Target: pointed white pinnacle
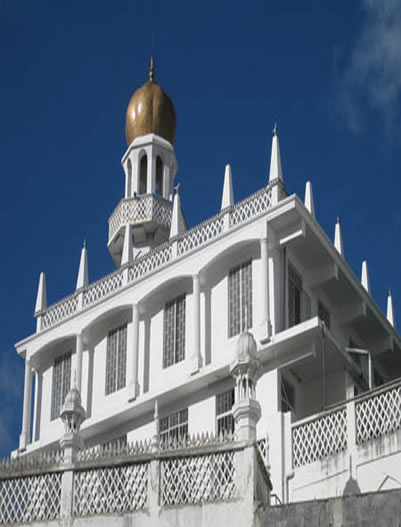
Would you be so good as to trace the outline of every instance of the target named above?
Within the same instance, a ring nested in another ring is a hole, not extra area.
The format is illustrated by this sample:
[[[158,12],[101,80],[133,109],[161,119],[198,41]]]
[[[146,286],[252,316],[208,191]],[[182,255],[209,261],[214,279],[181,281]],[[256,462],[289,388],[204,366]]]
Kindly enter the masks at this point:
[[[362,285],[369,294],[370,294],[370,282],[369,277],[367,263],[365,259],[362,263],[361,281]]]
[[[343,242],[342,238],[341,227],[339,218],[338,216],[335,228],[335,232],[334,245],[337,250],[341,256],[342,255],[344,258]]]
[[[171,239],[181,234],[186,231],[185,222],[182,213],[179,193],[177,191],[174,197],[172,217],[170,231],[170,239]]]
[[[273,181],[279,180],[283,182],[283,177],[281,163],[281,158],[280,153],[279,142],[277,134],[277,126],[275,125],[273,132],[272,146],[271,155],[270,169],[269,176],[269,184]]]
[[[86,243],[84,242],[81,252],[80,262],[76,286],[76,291],[82,288],[88,286],[88,258],[86,246]]]
[[[231,167],[228,163],[225,168],[224,184],[223,189],[222,199],[221,206],[221,210],[224,210],[225,208],[233,206],[234,202],[233,192],[232,179],[232,174]]]
[[[132,241],[131,224],[127,223],[125,228],[124,241],[122,256],[121,261],[121,266],[128,264],[131,264],[133,260],[133,248]]]
[[[388,294],[387,301],[387,319],[394,328],[395,328],[395,320],[393,304],[392,299],[391,291],[390,289]]]
[[[47,309],[47,296],[46,281],[46,277],[44,272],[41,272],[40,276],[35,307],[35,314],[39,313]]]
[[[306,184],[305,189],[305,193],[304,204],[307,209],[314,218],[315,216],[315,211],[313,193],[312,189],[312,185],[310,181],[307,181]]]

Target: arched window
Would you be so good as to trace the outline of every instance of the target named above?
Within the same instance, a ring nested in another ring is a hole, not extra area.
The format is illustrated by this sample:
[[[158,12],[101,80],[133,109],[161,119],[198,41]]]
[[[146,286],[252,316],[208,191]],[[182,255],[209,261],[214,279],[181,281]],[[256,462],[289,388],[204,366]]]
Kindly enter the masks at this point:
[[[144,154],[141,159],[140,162],[139,184],[139,193],[141,194],[145,194],[147,189],[147,156],[148,155]]]
[[[156,186],[155,193],[161,195],[162,197],[163,193],[163,163],[160,157],[161,156],[157,156],[156,163]]]
[[[127,176],[126,174],[127,179],[126,192],[126,196],[127,198],[131,196],[132,184],[132,164],[130,159],[128,159],[127,166]]]

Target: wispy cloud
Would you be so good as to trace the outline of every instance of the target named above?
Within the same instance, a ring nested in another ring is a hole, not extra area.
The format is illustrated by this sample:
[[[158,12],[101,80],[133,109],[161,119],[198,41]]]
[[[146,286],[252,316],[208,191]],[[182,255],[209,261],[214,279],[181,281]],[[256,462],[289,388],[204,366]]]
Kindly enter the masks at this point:
[[[341,61],[335,56],[336,67],[338,76],[338,109],[343,120],[349,128],[356,132],[363,130],[372,122],[372,118],[379,120],[381,125],[388,131],[400,125],[400,115],[399,106],[401,98],[401,0],[361,0],[361,26],[351,49],[344,54]]]

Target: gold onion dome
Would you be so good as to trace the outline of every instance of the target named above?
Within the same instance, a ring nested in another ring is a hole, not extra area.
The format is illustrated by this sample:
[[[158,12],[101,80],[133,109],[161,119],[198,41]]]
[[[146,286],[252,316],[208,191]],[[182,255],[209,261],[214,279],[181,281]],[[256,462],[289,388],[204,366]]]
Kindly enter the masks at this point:
[[[128,145],[137,137],[152,133],[157,134],[173,144],[175,139],[176,127],[176,118],[174,106],[172,101],[169,97],[162,89],[159,84],[154,81],[154,77],[153,56],[150,64],[149,80],[144,85],[135,91],[128,105],[126,116],[126,137]]]

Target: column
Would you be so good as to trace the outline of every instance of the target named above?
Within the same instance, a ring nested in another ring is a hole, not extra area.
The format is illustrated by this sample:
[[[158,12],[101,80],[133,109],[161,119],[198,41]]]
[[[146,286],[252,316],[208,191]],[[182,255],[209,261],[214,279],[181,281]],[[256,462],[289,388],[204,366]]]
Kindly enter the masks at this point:
[[[171,190],[170,173],[170,167],[166,164],[168,163],[164,163],[163,166],[163,198],[168,199],[166,200],[170,199],[170,195],[172,194]]]
[[[267,340],[271,334],[271,328],[269,302],[269,259],[268,242],[267,238],[260,239],[261,255],[261,282],[260,280],[261,288],[262,299],[261,308],[261,340]]]
[[[34,407],[34,411],[32,436],[32,441],[38,441],[40,437],[41,408],[42,402],[42,389],[43,377],[42,372],[36,370],[35,375],[35,386]]]
[[[130,382],[128,388],[128,398],[130,402],[135,399],[139,393],[138,376],[138,366],[139,344],[139,323],[140,317],[139,308],[139,304],[135,303],[132,307],[132,350],[131,377]]]
[[[75,382],[77,390],[81,393],[82,393],[82,354],[83,346],[82,337],[82,333],[78,333],[76,336],[76,366],[75,370],[76,374]]]
[[[20,444],[19,446],[20,450],[25,450],[30,441],[30,420],[31,408],[32,386],[32,374],[30,360],[26,356],[25,363],[25,376],[24,391],[23,414],[22,429],[20,437]]]
[[[193,276],[193,325],[194,330],[193,352],[191,358],[191,364],[190,373],[193,374],[197,373],[201,367],[201,360],[200,337],[200,278],[198,273]]]

